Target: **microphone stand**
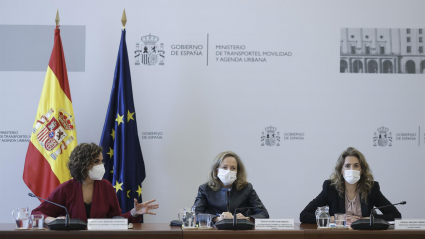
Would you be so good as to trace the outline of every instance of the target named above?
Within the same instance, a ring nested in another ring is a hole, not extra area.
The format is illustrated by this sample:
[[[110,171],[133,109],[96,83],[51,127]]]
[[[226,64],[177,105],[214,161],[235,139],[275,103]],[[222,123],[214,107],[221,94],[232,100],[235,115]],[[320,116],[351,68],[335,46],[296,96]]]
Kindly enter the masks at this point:
[[[374,213],[376,213],[375,209],[374,207],[371,211],[370,218],[370,226],[373,226],[374,224]]]
[[[65,221],[65,226],[68,227],[70,226],[70,219],[67,208],[63,206],[50,201],[39,197],[34,195],[34,194],[31,193],[27,194],[31,197],[33,197],[37,198],[41,200],[43,200],[57,206],[64,208],[66,212]]]
[[[233,226],[237,226],[237,218],[236,213],[238,209],[254,209],[257,207],[245,207],[241,208],[236,208],[233,215]]]
[[[236,208],[234,211],[233,219],[224,219],[215,223],[216,228],[219,230],[251,230],[254,228],[255,224],[249,220],[244,219],[240,219],[239,223],[238,225],[238,220],[236,214],[238,210],[243,209],[254,209],[258,207],[242,207],[240,208]]]
[[[400,205],[405,205],[406,203],[406,201],[402,201],[402,202],[394,204],[383,206],[377,208],[375,207],[371,210],[370,219],[370,226],[372,226],[376,223],[374,223],[375,216],[374,216],[376,213],[376,209],[379,209],[391,206]]]

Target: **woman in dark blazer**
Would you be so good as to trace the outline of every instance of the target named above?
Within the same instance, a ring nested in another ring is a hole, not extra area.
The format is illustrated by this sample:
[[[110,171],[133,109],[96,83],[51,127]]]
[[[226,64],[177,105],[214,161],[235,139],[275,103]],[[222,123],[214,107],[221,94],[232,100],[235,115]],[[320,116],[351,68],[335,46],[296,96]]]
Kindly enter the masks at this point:
[[[247,182],[245,168],[239,156],[233,152],[227,151],[219,154],[213,161],[209,175],[209,181],[199,187],[197,196],[194,204],[197,213],[205,213],[214,215],[213,221],[220,221],[224,219],[229,219],[236,217],[239,219],[245,219],[253,221],[256,218],[269,218],[268,212],[253,187],[251,183]],[[254,207],[254,209],[242,209],[233,215],[235,208]]]
[[[355,148],[350,147],[342,153],[338,159],[333,173],[330,178],[323,183],[323,189],[321,193],[307,205],[300,215],[300,221],[303,223],[316,223],[315,210],[319,207],[329,205],[329,212],[332,217],[336,213],[345,213],[347,216],[347,225],[361,218],[369,218],[371,211],[374,207],[386,206],[391,204],[380,191],[379,183],[375,181],[364,155]],[[380,209],[383,214],[374,216],[377,218],[381,218],[387,221],[392,221],[396,218],[401,218],[401,214],[394,205]]]

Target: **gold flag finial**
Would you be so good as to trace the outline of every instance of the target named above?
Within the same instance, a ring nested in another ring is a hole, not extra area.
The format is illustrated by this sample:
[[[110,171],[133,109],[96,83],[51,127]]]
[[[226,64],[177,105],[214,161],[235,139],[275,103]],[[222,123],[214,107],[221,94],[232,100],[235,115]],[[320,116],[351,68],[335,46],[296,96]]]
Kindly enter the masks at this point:
[[[124,9],[121,21],[123,26],[123,29],[125,29],[125,27],[127,20],[126,16],[125,9]]]
[[[58,26],[60,21],[58,10],[57,8],[57,12],[55,20],[56,24],[56,26]]]

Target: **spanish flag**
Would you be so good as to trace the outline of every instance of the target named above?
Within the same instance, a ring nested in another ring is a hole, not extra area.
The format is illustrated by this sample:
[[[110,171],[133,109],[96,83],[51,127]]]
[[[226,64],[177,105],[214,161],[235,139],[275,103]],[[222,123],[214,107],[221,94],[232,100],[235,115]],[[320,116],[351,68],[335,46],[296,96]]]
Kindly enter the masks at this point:
[[[60,34],[59,25],[55,30],[54,43],[40,99],[26,156],[23,176],[23,180],[32,192],[36,195],[46,199],[57,186],[71,178],[70,173],[66,165],[72,151],[77,145],[76,129],[72,103],[63,49]]]

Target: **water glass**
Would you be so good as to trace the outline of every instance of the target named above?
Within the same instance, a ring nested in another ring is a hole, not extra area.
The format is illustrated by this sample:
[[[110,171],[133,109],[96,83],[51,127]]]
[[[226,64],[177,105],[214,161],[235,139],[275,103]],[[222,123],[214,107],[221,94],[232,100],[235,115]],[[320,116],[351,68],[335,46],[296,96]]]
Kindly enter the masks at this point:
[[[337,228],[341,228],[346,226],[346,215],[342,213],[335,213],[334,215],[335,223]]]
[[[198,214],[199,229],[200,228],[210,228],[211,226],[212,218],[211,214]]]
[[[44,215],[40,214],[34,214],[36,215],[31,215],[32,227],[32,229],[44,229]]]

